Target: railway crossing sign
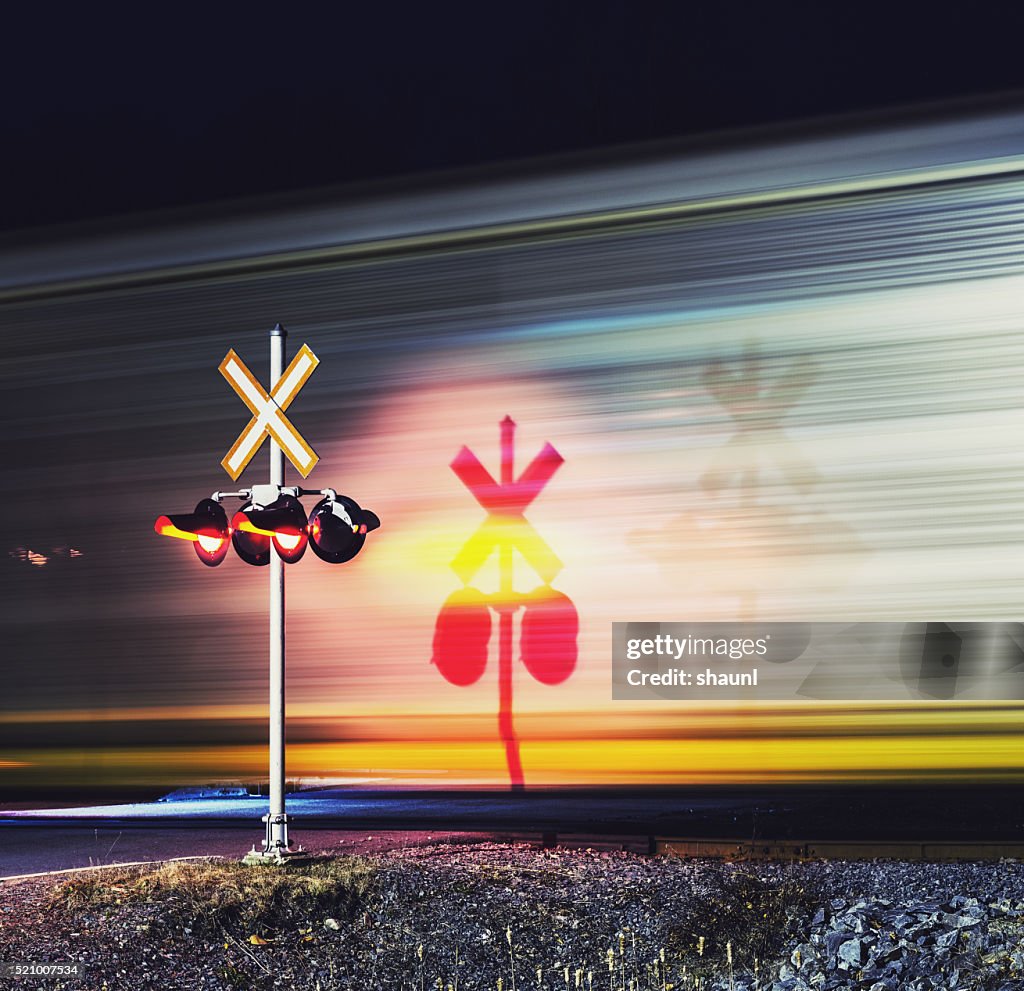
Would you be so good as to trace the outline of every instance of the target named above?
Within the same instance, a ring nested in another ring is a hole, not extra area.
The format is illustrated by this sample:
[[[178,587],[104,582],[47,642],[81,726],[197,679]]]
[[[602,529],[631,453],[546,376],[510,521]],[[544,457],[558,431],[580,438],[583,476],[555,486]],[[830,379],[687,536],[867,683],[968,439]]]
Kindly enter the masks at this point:
[[[269,566],[269,804],[263,848],[251,850],[243,862],[251,864],[281,864],[296,856],[289,839],[285,797],[285,565],[294,566],[309,546],[324,563],[344,564],[361,551],[367,534],[381,525],[378,516],[332,488],[314,489],[283,485],[285,455],[305,479],[320,459],[284,414],[320,361],[305,343],[283,373],[286,331],[279,323],[270,332],[270,389],[269,394],[232,348],[218,369],[254,415],[221,463],[233,480],[237,480],[269,434],[269,482],[230,492],[219,491],[199,502],[192,514],[160,515],[153,526],[158,534],[191,541],[202,564],[212,567],[222,564],[232,544],[241,560],[252,566]],[[228,498],[242,500],[243,506],[229,519],[222,502]],[[307,516],[299,498],[313,495],[322,497]]]
[[[221,373],[254,415],[220,464],[233,480],[237,480],[268,434],[274,440],[302,476],[306,479],[320,458],[284,414],[286,410],[320,362],[318,358],[305,343],[268,393],[232,348],[218,367]]]

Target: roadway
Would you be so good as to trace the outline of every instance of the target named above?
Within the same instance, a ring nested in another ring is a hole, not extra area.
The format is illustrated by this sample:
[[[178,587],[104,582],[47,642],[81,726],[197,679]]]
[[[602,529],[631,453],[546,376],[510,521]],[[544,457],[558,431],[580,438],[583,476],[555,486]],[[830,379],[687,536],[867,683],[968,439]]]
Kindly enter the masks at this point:
[[[835,841],[1024,842],[1024,795],[1020,786],[900,787],[711,788],[663,791],[421,792],[375,792],[345,789],[298,792],[287,797],[288,813],[295,818],[291,836],[311,849],[367,848],[367,835],[385,833],[418,837],[468,833],[554,840],[567,837],[617,838],[638,848],[651,847],[654,837],[770,842],[796,838]],[[261,818],[268,810],[267,799],[254,797],[84,806],[0,811],[0,877],[102,863],[160,859],[197,854],[237,856],[262,836]]]

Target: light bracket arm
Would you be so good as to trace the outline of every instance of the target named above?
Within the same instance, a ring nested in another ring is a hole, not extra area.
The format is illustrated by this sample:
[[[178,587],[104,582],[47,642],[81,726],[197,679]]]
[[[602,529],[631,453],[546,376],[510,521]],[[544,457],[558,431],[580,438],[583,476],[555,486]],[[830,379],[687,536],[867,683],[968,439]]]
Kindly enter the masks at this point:
[[[250,500],[251,496],[250,490],[245,489],[235,492],[231,492],[215,491],[211,496],[212,501],[219,503],[226,498],[238,498],[244,501]]]
[[[261,508],[269,505],[282,495],[298,498],[303,496],[318,495],[326,497],[332,502],[337,501],[337,492],[334,488],[316,489],[308,489],[297,486],[282,486],[270,484],[258,484],[249,489],[243,489],[236,491],[214,491],[211,496],[212,501],[219,503],[223,500],[229,498],[237,498],[243,501],[250,501]]]

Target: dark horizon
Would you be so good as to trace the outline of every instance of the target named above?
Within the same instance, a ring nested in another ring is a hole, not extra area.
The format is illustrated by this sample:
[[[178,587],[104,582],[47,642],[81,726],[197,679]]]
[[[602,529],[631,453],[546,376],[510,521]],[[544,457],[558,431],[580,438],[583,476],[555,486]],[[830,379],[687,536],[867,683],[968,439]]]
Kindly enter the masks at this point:
[[[426,174],[654,141],[672,141],[714,132],[999,94],[1024,87],[1024,70],[1015,50],[1024,20],[1019,10],[955,22],[936,11],[926,20],[906,11],[887,11],[884,23],[863,11],[846,12],[799,5],[785,11],[675,8],[629,16],[612,3],[589,5],[585,15],[560,8],[517,8],[514,19],[408,9],[347,11],[344,22],[237,23],[228,12],[204,12],[202,22],[96,24],[93,17],[69,15],[58,32],[21,11],[4,67],[6,90],[13,94],[6,117],[5,165],[7,194],[0,201],[0,230],[8,231],[341,184]]]

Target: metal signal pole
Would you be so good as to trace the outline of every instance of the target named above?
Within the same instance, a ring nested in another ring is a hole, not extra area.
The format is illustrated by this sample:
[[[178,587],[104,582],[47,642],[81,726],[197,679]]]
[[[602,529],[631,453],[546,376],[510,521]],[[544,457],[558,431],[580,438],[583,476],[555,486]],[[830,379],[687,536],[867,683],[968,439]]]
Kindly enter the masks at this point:
[[[285,583],[284,562],[278,554],[272,553],[270,557],[270,630],[270,672],[269,735],[270,747],[269,788],[270,797],[269,822],[270,853],[283,853],[288,851],[287,820],[285,809]],[[286,331],[278,323],[270,333],[270,385],[272,390],[277,384],[283,372]],[[284,485],[284,457],[281,449],[272,436],[269,440],[270,460],[270,484],[280,486]]]
[[[284,562],[278,554],[271,552],[269,566],[269,810],[263,851],[252,850],[246,861],[281,861],[289,854],[288,823],[285,802],[285,581]],[[270,392],[280,380],[284,366],[286,330],[278,323],[270,332]],[[281,448],[271,435],[269,439],[270,461],[270,485],[281,487],[284,483],[284,456]]]

